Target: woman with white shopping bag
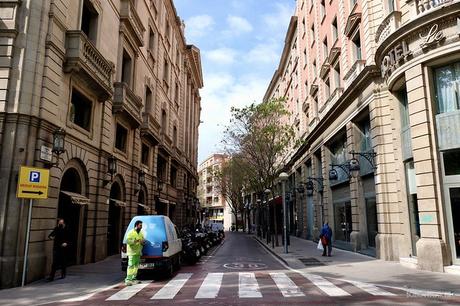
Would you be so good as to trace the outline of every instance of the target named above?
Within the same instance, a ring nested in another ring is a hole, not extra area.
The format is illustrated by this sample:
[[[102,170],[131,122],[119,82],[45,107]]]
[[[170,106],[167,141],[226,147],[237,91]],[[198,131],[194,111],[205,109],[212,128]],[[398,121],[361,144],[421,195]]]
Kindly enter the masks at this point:
[[[322,256],[326,256],[326,247],[327,249],[327,256],[331,257],[332,247],[332,231],[327,222],[326,222],[323,227],[320,234],[320,241],[319,241],[322,245],[323,249],[323,253]],[[318,248],[319,250],[319,246],[318,244]]]

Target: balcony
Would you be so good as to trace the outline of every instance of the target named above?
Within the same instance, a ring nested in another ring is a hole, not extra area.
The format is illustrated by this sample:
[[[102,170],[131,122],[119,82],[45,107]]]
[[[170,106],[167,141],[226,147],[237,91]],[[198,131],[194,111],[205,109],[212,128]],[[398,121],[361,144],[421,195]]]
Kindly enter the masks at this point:
[[[455,2],[459,2],[456,0],[415,0],[416,15],[417,14],[418,15],[427,13],[437,8],[445,5],[449,5]]]
[[[120,32],[124,34],[133,39],[136,46],[139,47],[143,46],[143,38],[145,29],[139,16],[136,11],[132,0],[121,0],[120,5]]]
[[[355,62],[348,72],[345,74],[344,79],[346,88],[348,88],[356,77],[360,74],[363,69],[364,69],[366,61],[364,60],[356,60]]]
[[[361,19],[361,13],[359,9],[358,8],[358,4],[356,3],[347,19],[347,21],[345,27],[344,34],[348,37],[349,37],[354,33],[355,29],[359,26]]]
[[[306,101],[304,101],[302,105],[302,110],[305,114],[308,110],[309,108],[309,103]]]
[[[456,110],[436,115],[436,124],[438,140],[438,146],[439,150],[447,150],[454,149],[460,147],[460,136],[458,132],[460,129],[460,110]]]
[[[316,78],[315,78],[310,87],[310,92],[309,90],[310,95],[314,96],[313,95],[318,91],[318,85],[316,83]]]
[[[321,115],[323,115],[327,113],[333,106],[343,93],[343,88],[339,87],[340,88],[336,88],[329,97],[326,102],[321,108],[319,111]]]
[[[142,111],[142,99],[133,92],[128,86],[125,82],[115,82],[114,85],[115,91],[114,95],[112,112],[115,114],[119,113],[124,114],[134,127],[139,127],[142,122],[141,109]]]
[[[141,135],[146,137],[148,138],[155,144],[159,143],[160,137],[160,125],[157,120],[156,120],[152,114],[143,112],[142,117],[143,119],[140,130],[141,131]]]
[[[341,48],[339,46],[338,39],[337,39],[331,49],[328,56],[329,62],[331,65],[335,63],[335,62],[338,58],[341,52]]]
[[[380,45],[386,38],[400,27],[402,14],[398,11],[393,11],[384,19],[377,29],[375,41],[376,41],[377,45]]]
[[[68,73],[73,72],[77,74],[89,88],[93,89],[98,94],[98,98],[100,101],[104,101],[110,98],[113,94],[112,81],[112,76],[114,69],[114,64],[106,59],[105,58],[88,39],[82,31],[72,30],[66,31],[66,40],[65,44],[66,48],[65,60],[63,68],[64,72]]]
[[[329,58],[326,58],[323,64],[320,69],[320,78],[324,80],[328,74],[330,69],[330,65],[328,59]]]

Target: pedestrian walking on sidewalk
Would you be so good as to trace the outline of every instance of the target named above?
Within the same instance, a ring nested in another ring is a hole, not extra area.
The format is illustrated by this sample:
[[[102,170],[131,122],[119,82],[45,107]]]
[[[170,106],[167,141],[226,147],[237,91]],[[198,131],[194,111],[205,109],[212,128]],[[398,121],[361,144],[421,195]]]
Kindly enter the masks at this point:
[[[66,227],[64,219],[59,219],[58,224],[48,236],[49,239],[54,239],[53,250],[53,260],[51,272],[48,281],[53,281],[55,276],[56,270],[61,268],[61,279],[65,278],[66,274],[67,258],[67,253],[69,241],[69,235],[68,230]]]
[[[128,258],[127,275],[125,281],[125,285],[130,286],[136,283],[141,283],[136,279],[140,260],[141,254],[144,243],[145,242],[144,237],[141,231],[142,227],[142,221],[139,220],[135,222],[134,229],[128,232],[127,239],[127,254]]]
[[[332,247],[332,231],[327,222],[326,222],[323,227],[321,231],[320,236],[321,242],[323,246],[323,252],[322,256],[326,256],[326,248],[327,250],[327,256],[331,257]]]

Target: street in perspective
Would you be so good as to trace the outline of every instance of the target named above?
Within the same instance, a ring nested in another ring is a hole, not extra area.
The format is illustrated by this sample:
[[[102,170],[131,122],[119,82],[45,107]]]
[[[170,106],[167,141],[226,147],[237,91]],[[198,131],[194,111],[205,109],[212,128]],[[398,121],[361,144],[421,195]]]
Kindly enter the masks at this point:
[[[0,0],[0,305],[323,305],[460,305],[460,11],[460,0],[105,0]]]

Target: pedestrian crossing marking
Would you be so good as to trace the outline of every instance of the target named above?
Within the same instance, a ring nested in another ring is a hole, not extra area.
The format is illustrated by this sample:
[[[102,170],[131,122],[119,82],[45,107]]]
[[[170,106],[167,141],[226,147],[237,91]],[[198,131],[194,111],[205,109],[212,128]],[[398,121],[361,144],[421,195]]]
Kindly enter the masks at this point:
[[[192,275],[192,273],[179,273],[178,275],[171,280],[152,297],[151,299],[173,299],[175,296],[190,278]]]
[[[302,276],[306,278],[326,294],[330,296],[350,296],[350,294],[344,290],[334,285],[334,284],[322,277],[317,275],[304,273],[303,272],[299,272]]]
[[[254,273],[246,272],[240,272],[239,275],[239,297],[242,298],[260,298],[263,296],[262,295],[259,289],[259,286]]]
[[[116,301],[127,300],[134,296],[137,293],[143,289],[147,286],[148,286],[149,282],[145,282],[143,283],[137,284],[130,286],[128,286],[119,291],[108,298],[107,297],[106,301]]]
[[[298,286],[284,273],[270,273],[270,275],[273,280],[281,292],[284,297],[298,297],[305,296],[303,292],[301,292]]]
[[[221,285],[224,273],[209,273],[204,280],[197,293],[195,297],[196,299],[209,298],[216,298],[219,292]]]
[[[276,286],[269,286],[269,288],[277,288],[284,298],[296,297],[304,297],[305,293],[302,290],[303,286],[298,286],[287,272],[257,272],[257,277],[255,272],[238,272],[238,296],[243,299],[250,298],[263,298],[257,278],[263,277],[263,275],[269,274]],[[161,289],[150,299],[155,300],[169,300],[174,299],[179,292],[188,284],[190,288],[195,287],[192,277],[194,273],[179,273],[174,278],[163,284]],[[202,281],[200,286],[196,292],[195,299],[213,299],[218,298],[225,279],[224,278],[225,273],[208,273]],[[295,271],[294,274],[298,274],[309,280],[310,282],[328,296],[339,297],[351,296],[351,294],[337,286],[330,281],[318,275]],[[124,301],[132,299],[135,295],[146,288],[151,282],[147,281],[142,283],[131,286],[124,287],[117,292],[106,298],[106,301]],[[397,296],[397,294],[387,291],[375,285],[362,282],[342,279],[340,281],[351,284],[366,293],[375,296]],[[63,301],[80,301],[89,300],[94,296],[95,292],[91,294]],[[224,288],[235,287],[236,284],[224,285]],[[113,290],[115,285],[103,290]]]
[[[348,282],[366,292],[372,295],[377,296],[394,296],[396,295],[392,293],[382,289],[374,285],[366,283],[356,281],[346,280],[346,282]]]

